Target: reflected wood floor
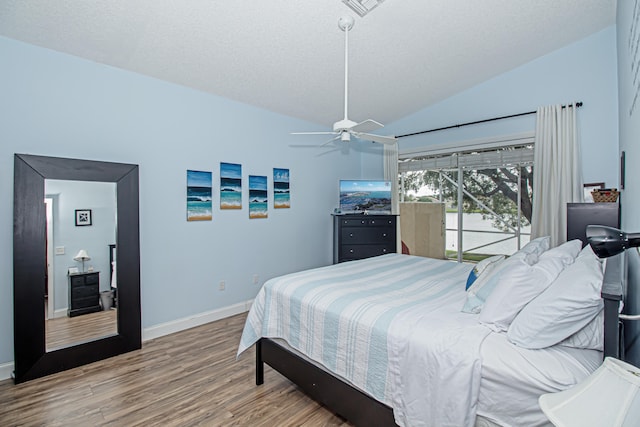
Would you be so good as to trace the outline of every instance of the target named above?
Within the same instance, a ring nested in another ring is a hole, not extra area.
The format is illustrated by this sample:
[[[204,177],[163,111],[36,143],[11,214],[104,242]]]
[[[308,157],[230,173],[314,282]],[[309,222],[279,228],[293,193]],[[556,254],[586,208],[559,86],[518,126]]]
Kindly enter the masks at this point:
[[[235,356],[246,314],[242,314],[156,339],[144,342],[141,350],[132,352],[18,385],[11,380],[0,381],[0,426],[270,426],[337,426],[346,427],[351,425],[308,397],[284,377],[265,365],[265,384],[255,386],[255,351],[252,347],[237,362]]]
[[[45,320],[46,330],[46,348],[48,352],[54,349],[68,346],[71,344],[92,340],[101,337],[117,334],[117,309],[111,309],[111,310],[95,312],[73,317],[63,317]]]

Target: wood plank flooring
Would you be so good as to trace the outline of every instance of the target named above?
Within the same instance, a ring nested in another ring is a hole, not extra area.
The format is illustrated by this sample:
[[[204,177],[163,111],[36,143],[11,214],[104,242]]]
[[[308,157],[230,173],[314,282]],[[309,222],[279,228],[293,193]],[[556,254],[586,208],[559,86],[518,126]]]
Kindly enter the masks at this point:
[[[46,349],[49,351],[85,341],[94,340],[98,338],[117,334],[117,309],[113,309],[106,311],[100,311],[86,314],[74,317],[63,317],[45,320],[45,325]]]
[[[241,360],[235,361],[237,347],[246,315],[242,314],[146,342],[140,350],[18,385],[9,380],[0,381],[0,426],[288,426],[337,426],[346,427],[351,425],[308,397],[277,372],[265,365],[265,384],[256,387],[254,377],[255,353],[253,348],[243,354]]]

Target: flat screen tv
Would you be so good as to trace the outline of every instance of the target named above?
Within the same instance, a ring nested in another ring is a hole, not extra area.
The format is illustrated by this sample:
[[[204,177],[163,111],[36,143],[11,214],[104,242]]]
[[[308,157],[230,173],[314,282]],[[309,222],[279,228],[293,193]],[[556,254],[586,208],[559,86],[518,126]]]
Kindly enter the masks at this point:
[[[340,211],[344,214],[362,214],[366,213],[373,214],[391,214],[391,182],[382,180],[340,180],[339,188],[340,192]]]

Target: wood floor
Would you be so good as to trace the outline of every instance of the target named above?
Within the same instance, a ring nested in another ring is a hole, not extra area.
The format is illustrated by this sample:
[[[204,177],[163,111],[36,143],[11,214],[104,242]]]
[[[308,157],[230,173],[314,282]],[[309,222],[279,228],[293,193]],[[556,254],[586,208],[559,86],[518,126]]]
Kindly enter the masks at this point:
[[[94,340],[98,338],[117,334],[117,309],[95,312],[73,317],[63,317],[45,320],[45,325],[46,349],[49,351],[85,341]]]
[[[254,348],[245,352],[240,360],[236,361],[237,347],[246,315],[242,314],[178,333],[145,342],[140,350],[15,386],[12,380],[0,381],[0,426],[279,426],[347,426],[351,425],[310,399],[285,378],[265,365],[265,384],[256,387],[254,378],[255,358]]]

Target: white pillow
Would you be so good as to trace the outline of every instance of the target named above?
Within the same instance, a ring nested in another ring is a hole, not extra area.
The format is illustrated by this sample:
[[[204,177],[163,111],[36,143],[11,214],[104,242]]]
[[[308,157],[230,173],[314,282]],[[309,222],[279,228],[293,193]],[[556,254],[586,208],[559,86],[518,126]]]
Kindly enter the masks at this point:
[[[585,349],[592,349],[602,351],[604,350],[604,310],[600,310],[600,311],[593,320],[580,330],[559,343],[559,345],[569,347]]]
[[[530,241],[517,252],[531,253],[535,253],[540,256],[545,251],[549,250],[550,244],[550,236],[543,236],[545,237],[540,237]]]
[[[543,292],[523,308],[510,325],[507,334],[508,339],[515,344],[525,348],[536,349],[549,347],[562,341],[584,328],[602,309],[603,303],[600,295],[603,277],[602,263],[595,255],[588,245],[581,252],[573,264],[564,269],[553,283]]]
[[[467,295],[464,306],[461,311],[468,313],[472,313],[476,314],[480,312],[485,302],[497,284],[499,279],[503,272],[523,261],[528,264],[535,264],[538,260],[538,256],[534,253],[526,253],[519,251],[510,257],[501,261],[488,265],[484,272],[472,285],[467,291]]]
[[[468,290],[467,297],[464,305],[461,311],[469,313],[480,313],[483,306],[497,285],[502,274],[510,268],[519,264],[523,258],[528,265],[533,265],[537,263],[540,257],[550,251],[550,254],[546,257],[560,257],[567,262],[571,262],[574,258],[569,259],[563,256],[566,254],[573,254],[573,257],[577,254],[581,245],[579,240],[552,249],[548,249],[549,245],[549,237],[540,237],[528,243],[520,250],[507,259],[495,265],[494,269],[484,273]]]
[[[559,258],[567,265],[571,264],[576,258],[580,253],[582,248],[582,241],[578,239],[575,239],[564,243],[547,251],[540,255],[540,258],[550,257],[554,257]]]
[[[465,289],[468,290],[471,286],[482,274],[491,270],[496,265],[491,265],[497,263],[507,258],[505,255],[496,255],[491,257],[486,258],[481,261],[477,263],[470,273],[467,280]]]
[[[479,319],[480,323],[484,324],[496,332],[506,331],[513,320],[528,303],[545,290],[558,276],[565,266],[563,260],[559,257],[541,257],[537,263],[530,265],[522,260],[501,275],[495,288],[488,297],[481,311]]]

